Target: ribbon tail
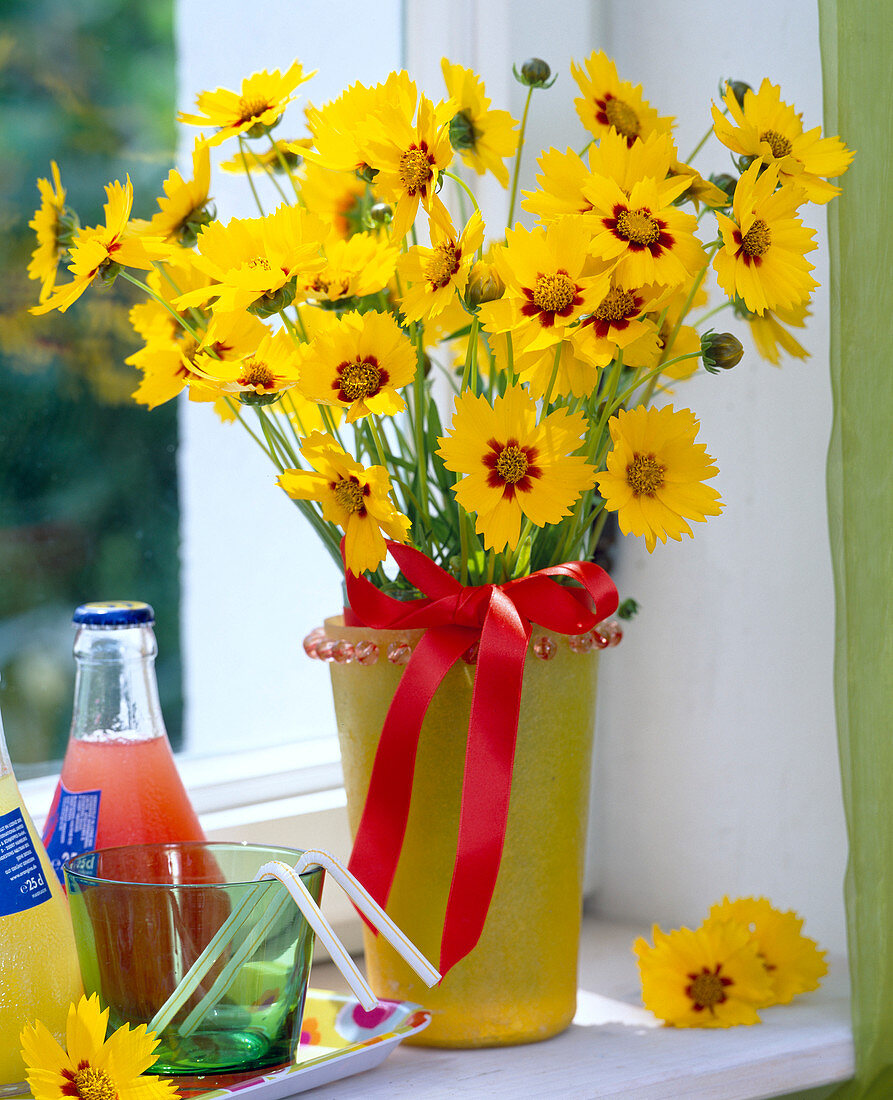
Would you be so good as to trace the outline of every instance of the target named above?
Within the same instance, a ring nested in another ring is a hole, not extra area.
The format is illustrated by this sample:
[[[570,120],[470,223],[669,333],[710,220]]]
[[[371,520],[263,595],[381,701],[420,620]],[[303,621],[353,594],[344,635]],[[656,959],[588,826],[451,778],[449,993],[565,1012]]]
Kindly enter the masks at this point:
[[[522,619],[510,598],[498,589],[493,593],[481,635],[466,752],[457,850],[441,941],[440,972],[445,974],[474,948],[482,933],[498,875],[507,823],[523,674],[530,624]]]
[[[386,906],[402,847],[409,813],[415,763],[422,723],[429,704],[447,671],[474,640],[477,633],[466,628],[455,626],[433,628],[426,632],[415,649],[392,699],[377,748],[363,811],[348,866],[350,871],[382,907]]]

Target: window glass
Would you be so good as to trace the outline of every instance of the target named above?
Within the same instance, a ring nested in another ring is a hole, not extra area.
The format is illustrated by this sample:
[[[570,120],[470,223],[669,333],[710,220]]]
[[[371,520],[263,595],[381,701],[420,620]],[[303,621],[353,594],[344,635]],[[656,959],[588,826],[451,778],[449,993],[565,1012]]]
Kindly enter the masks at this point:
[[[150,415],[130,401],[138,374],[123,362],[139,345],[127,318],[133,290],[120,279],[108,290],[93,288],[68,312],[36,317],[27,312],[38,299],[39,284],[25,274],[36,239],[28,223],[39,203],[36,178],[51,178],[50,162],[57,162],[68,205],[77,210],[83,226],[103,223],[104,184],[131,175],[137,197],[132,215],[148,218],[174,156],[175,67],[172,1],[135,4],[125,0],[4,0],[0,34],[4,166],[0,178],[0,215],[5,245],[0,256],[0,701],[12,757],[20,778],[49,771],[64,753],[72,702],[73,674],[71,611],[84,600],[126,598],[147,600],[156,608],[159,648],[158,675],[164,713],[173,744],[180,744],[182,723],[179,647],[177,408],[174,403]]]

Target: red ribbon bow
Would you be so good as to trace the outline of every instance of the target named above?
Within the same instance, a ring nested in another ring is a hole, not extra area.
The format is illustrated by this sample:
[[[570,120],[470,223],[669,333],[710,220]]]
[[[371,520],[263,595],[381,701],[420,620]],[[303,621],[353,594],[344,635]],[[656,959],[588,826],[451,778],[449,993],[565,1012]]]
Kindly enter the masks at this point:
[[[614,612],[618,602],[617,590],[607,573],[592,562],[572,562],[550,567],[504,584],[466,587],[416,549],[389,541],[388,548],[407,580],[427,596],[408,602],[391,599],[364,578],[345,573],[350,610],[364,626],[392,629],[426,628],[407,665],[386,717],[373,766],[367,797],[348,866],[382,906],[387,904],[406,830],[419,737],[426,710],[446,672],[476,640],[479,646],[466,749],[457,850],[441,942],[440,970],[443,975],[474,948],[481,934],[497,878],[505,836],[525,657],[533,623],[562,634],[582,634]],[[552,578],[569,578],[581,587],[567,587]]]

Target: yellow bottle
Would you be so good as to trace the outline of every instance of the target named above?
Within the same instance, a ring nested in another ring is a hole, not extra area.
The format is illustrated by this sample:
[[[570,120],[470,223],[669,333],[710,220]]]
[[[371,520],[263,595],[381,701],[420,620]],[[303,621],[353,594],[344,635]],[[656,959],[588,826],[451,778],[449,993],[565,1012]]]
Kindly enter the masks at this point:
[[[19,1094],[26,1072],[20,1053],[20,1034],[25,1024],[40,1019],[63,1045],[69,1005],[81,996],[82,986],[67,899],[26,809],[13,774],[0,721],[0,1096]]]

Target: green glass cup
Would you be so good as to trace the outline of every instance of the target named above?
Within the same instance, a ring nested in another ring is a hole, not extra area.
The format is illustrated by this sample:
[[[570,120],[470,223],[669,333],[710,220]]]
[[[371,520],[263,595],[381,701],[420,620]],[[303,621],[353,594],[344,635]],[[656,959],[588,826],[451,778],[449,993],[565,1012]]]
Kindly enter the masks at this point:
[[[143,845],[104,849],[75,857],[63,865],[78,953],[86,994],[97,993],[103,1006],[110,1008],[110,1026],[149,1024],[229,916],[241,908],[246,916],[193,993],[158,1036],[157,1059],[150,1072],[180,1078],[243,1074],[290,1064],[298,1048],[314,938],[313,930],[282,884],[276,880],[252,882],[261,865],[275,859],[293,866],[301,851],[249,844],[180,843]],[[301,879],[318,905],[322,891],[324,870],[302,872]],[[260,927],[265,931],[259,944],[239,963],[239,947]]]

